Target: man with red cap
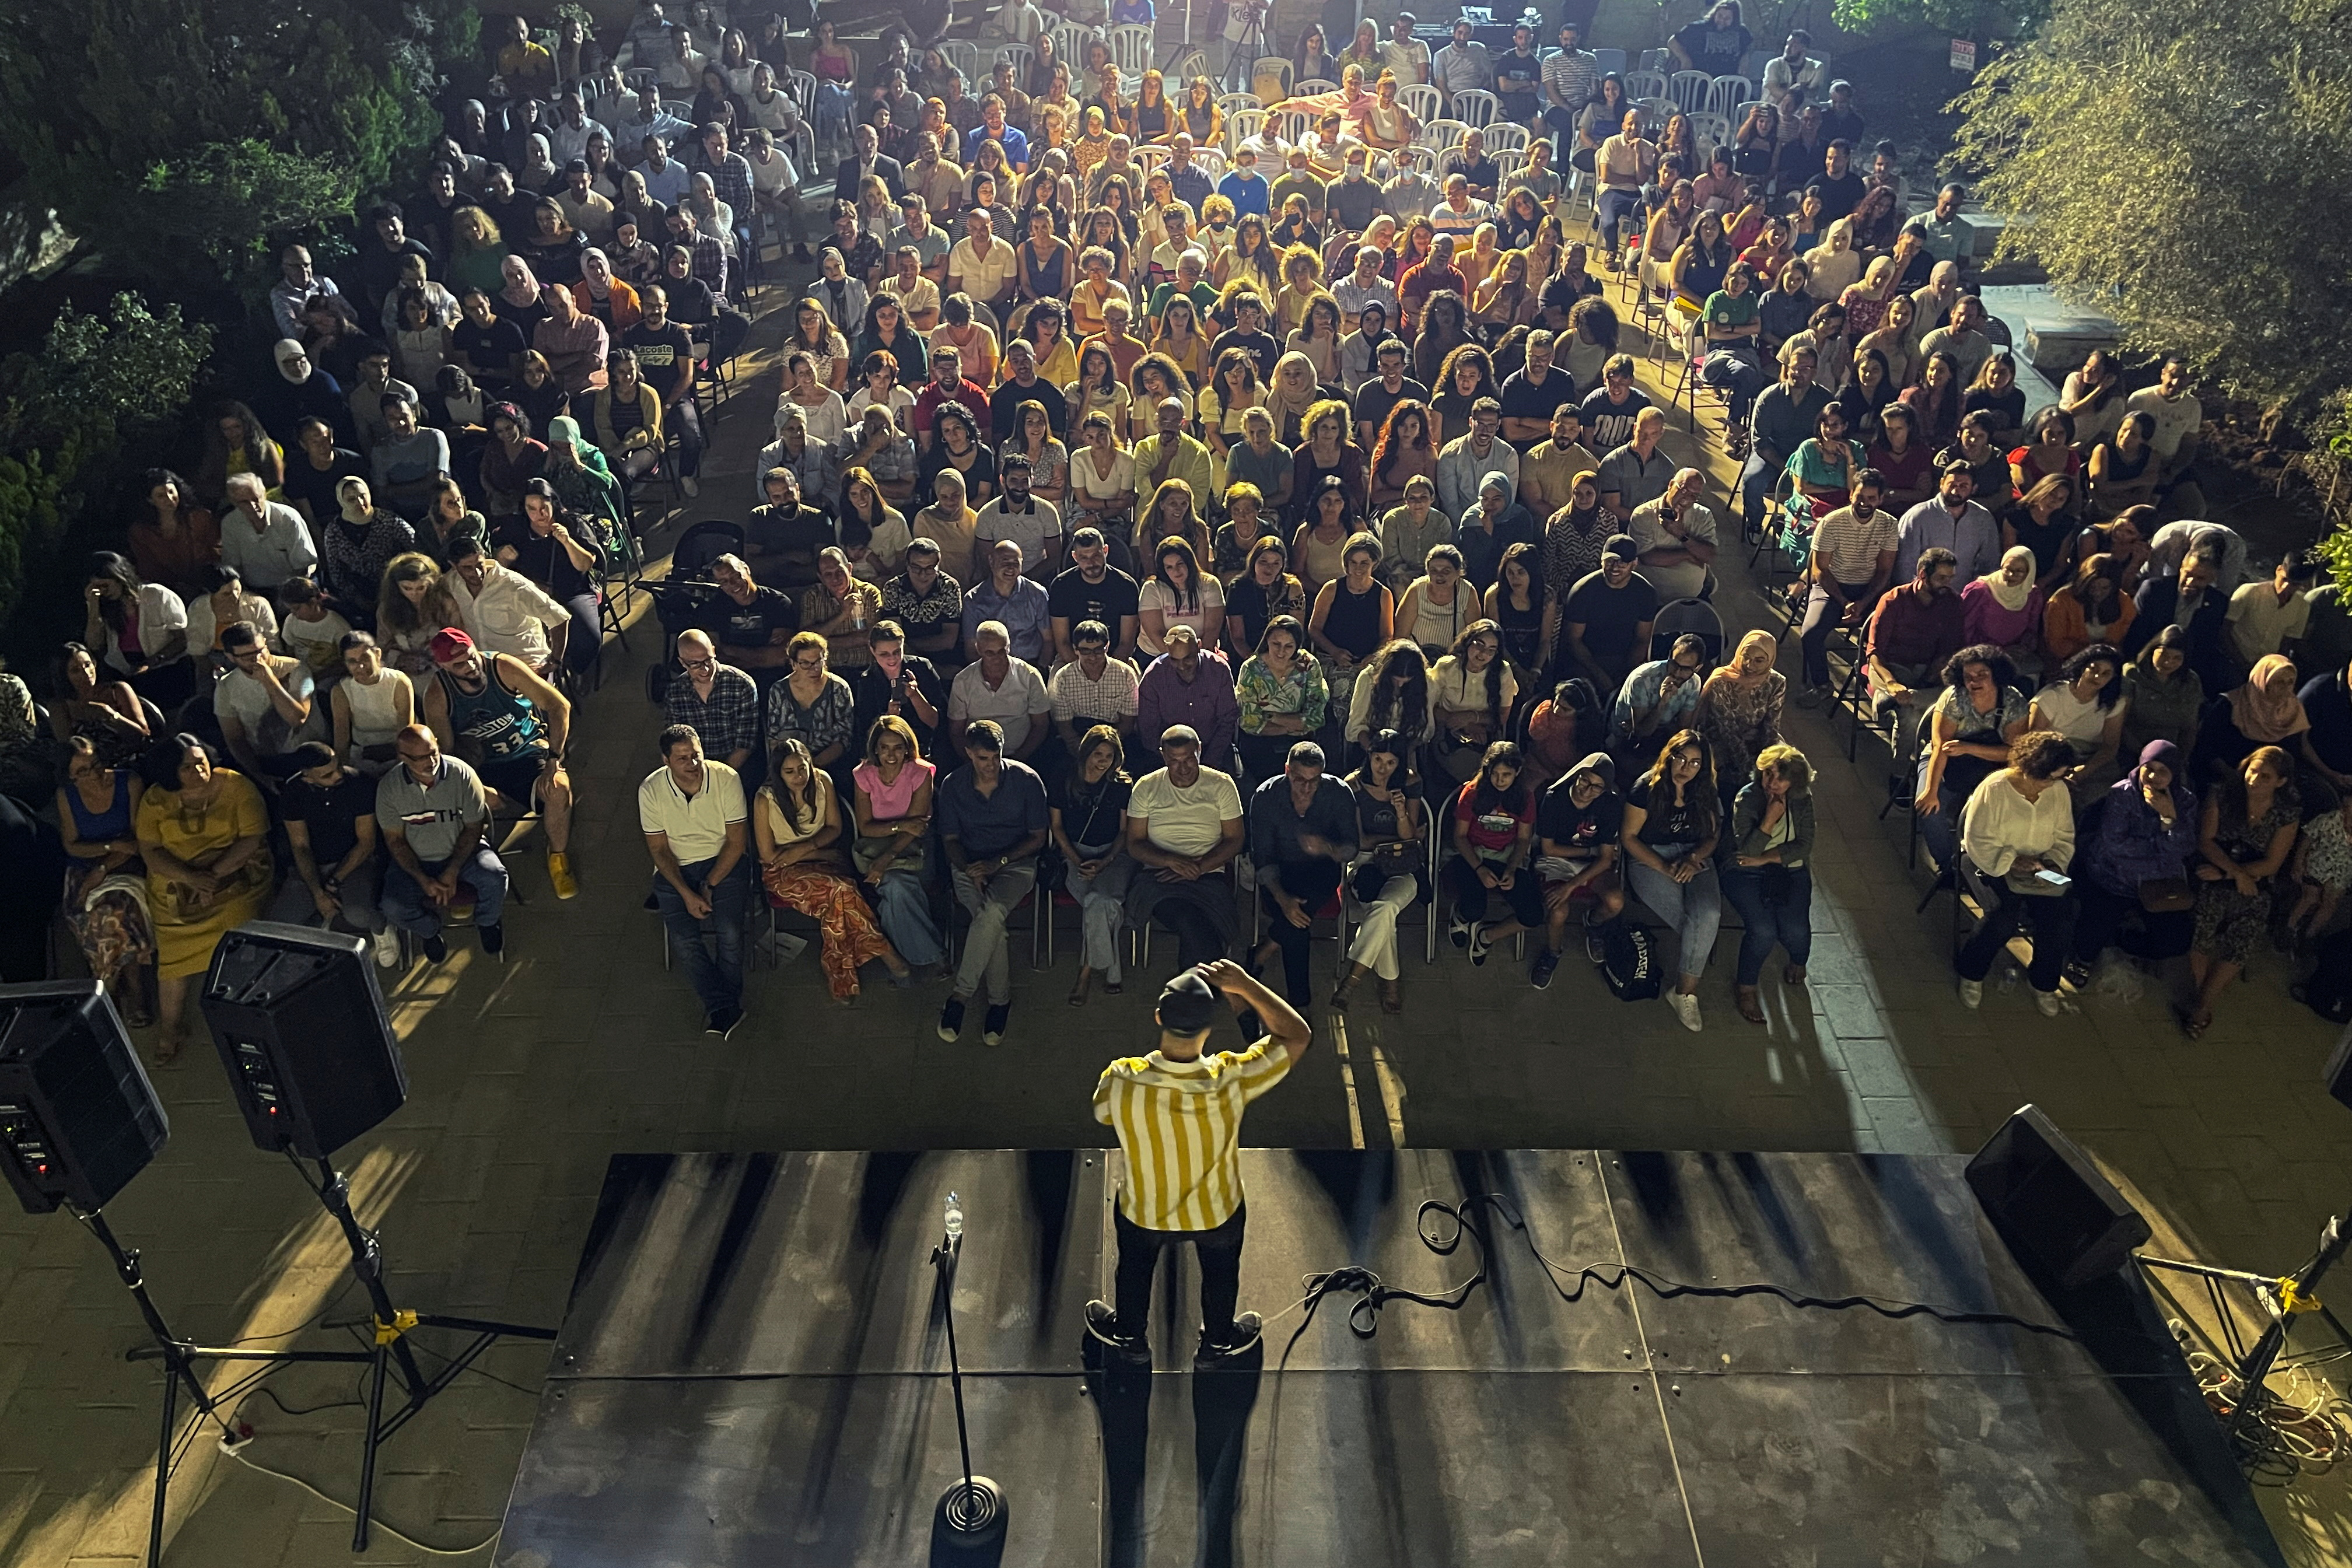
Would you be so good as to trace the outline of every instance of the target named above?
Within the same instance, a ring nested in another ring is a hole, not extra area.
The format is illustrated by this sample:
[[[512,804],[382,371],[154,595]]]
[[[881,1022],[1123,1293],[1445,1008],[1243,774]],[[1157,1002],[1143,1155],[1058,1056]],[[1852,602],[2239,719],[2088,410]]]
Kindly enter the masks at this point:
[[[572,804],[572,785],[562,763],[572,720],[571,703],[556,688],[512,655],[481,651],[464,630],[445,627],[427,646],[438,674],[424,688],[423,716],[444,750],[469,752],[483,783],[493,792],[493,801],[519,813],[538,805],[547,837],[549,879],[559,900],[572,900],[579,890],[568,861],[569,824]]]

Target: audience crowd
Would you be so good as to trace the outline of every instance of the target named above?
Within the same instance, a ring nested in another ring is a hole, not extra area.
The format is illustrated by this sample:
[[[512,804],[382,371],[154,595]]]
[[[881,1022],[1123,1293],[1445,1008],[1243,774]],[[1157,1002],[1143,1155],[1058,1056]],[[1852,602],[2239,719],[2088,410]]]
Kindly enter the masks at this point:
[[[1789,700],[1884,727],[1928,856],[1985,915],[1957,964],[1970,1007],[2010,937],[2029,938],[2036,1003],[2055,1012],[2112,947],[2145,963],[2187,955],[2182,1026],[2199,1034],[2259,942],[2318,933],[2352,877],[2352,628],[2305,556],[2256,573],[2242,538],[2196,517],[2200,405],[2177,361],[2136,391],[2103,352],[2032,411],[1977,292],[1963,189],[1917,193],[1795,32],[1727,124],[1639,99],[1563,25],[1556,49],[1416,41],[1411,16],[1332,57],[1318,27],[1248,95],[1118,68],[1099,34],[1068,60],[1031,5],[992,16],[983,82],[897,31],[865,59],[820,18],[811,37],[698,32],[646,3],[617,55],[509,37],[490,103],[461,103],[414,200],[371,209],[341,284],[287,250],[273,366],[212,418],[194,479],[158,468],[126,551],[91,560],[82,637],[63,648],[41,734],[28,688],[0,676],[0,763],[19,795],[50,791],[70,861],[66,912],[92,967],[179,1040],[187,986],[222,930],[263,910],[368,932],[382,963],[443,957],[449,918],[467,910],[485,952],[503,950],[504,826],[536,816],[557,897],[572,896],[567,744],[653,485],[695,498],[710,397],[751,326],[744,303],[791,245],[817,275],[778,301],[781,384],[753,496],[704,500],[719,547],[672,571],[709,589],[667,632],[657,753],[637,799],[670,949],[719,1035],[741,1022],[747,937],[760,900],[810,932],[831,995],[849,1002],[866,963],[947,984],[940,1036],[1010,1031],[1010,935],[1073,904],[1082,953],[1069,1004],[1117,991],[1155,925],[1190,964],[1236,952],[1305,1005],[1314,922],[1338,916],[1346,943],[1328,1005],[1402,1010],[1399,918],[1423,902],[1474,966],[1508,943],[1545,988],[1574,936],[1619,994],[1643,911],[1675,935],[1667,1005],[1692,1030],[1725,905],[1741,922],[1733,1002],[1753,1022],[1773,950],[1793,986],[1809,960],[1815,770],[1781,731]],[[1721,395],[1729,498],[1660,449],[1670,416],[1636,382],[1645,353]],[[1715,605],[1721,550],[1789,562],[1792,683],[1770,630],[1731,639]],[[1675,67],[1738,74],[1753,42],[1728,2],[1674,36]]]

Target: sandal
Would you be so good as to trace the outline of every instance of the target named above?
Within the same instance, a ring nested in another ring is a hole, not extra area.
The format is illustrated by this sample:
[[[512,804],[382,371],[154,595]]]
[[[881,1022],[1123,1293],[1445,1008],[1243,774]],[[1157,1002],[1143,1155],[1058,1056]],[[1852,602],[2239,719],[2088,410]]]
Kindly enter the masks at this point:
[[[2174,1010],[2184,1034],[2192,1041],[2200,1039],[2212,1021],[2210,1010],[2177,1005]]]
[[[1402,1014],[1402,1005],[1400,979],[1386,979],[1380,982],[1380,1002],[1384,1013],[1393,1016]]]

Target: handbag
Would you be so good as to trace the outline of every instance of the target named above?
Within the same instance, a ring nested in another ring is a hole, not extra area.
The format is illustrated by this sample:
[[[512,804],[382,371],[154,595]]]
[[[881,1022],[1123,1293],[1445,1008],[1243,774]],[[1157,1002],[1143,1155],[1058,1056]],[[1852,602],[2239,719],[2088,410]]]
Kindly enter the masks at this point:
[[[2144,879],[2137,885],[2137,895],[2141,910],[2149,914],[2168,914],[2187,911],[2194,906],[2194,894],[2186,877]]]

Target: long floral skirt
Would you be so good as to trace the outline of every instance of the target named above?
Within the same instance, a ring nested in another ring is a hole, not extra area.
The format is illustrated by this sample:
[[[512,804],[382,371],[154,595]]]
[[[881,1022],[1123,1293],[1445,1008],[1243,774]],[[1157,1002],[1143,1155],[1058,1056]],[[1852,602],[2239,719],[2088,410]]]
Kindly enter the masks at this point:
[[[887,956],[892,951],[854,881],[842,873],[799,865],[763,871],[763,886],[773,900],[817,921],[822,935],[820,960],[831,994],[840,1000],[858,993],[858,971],[862,963]]]

